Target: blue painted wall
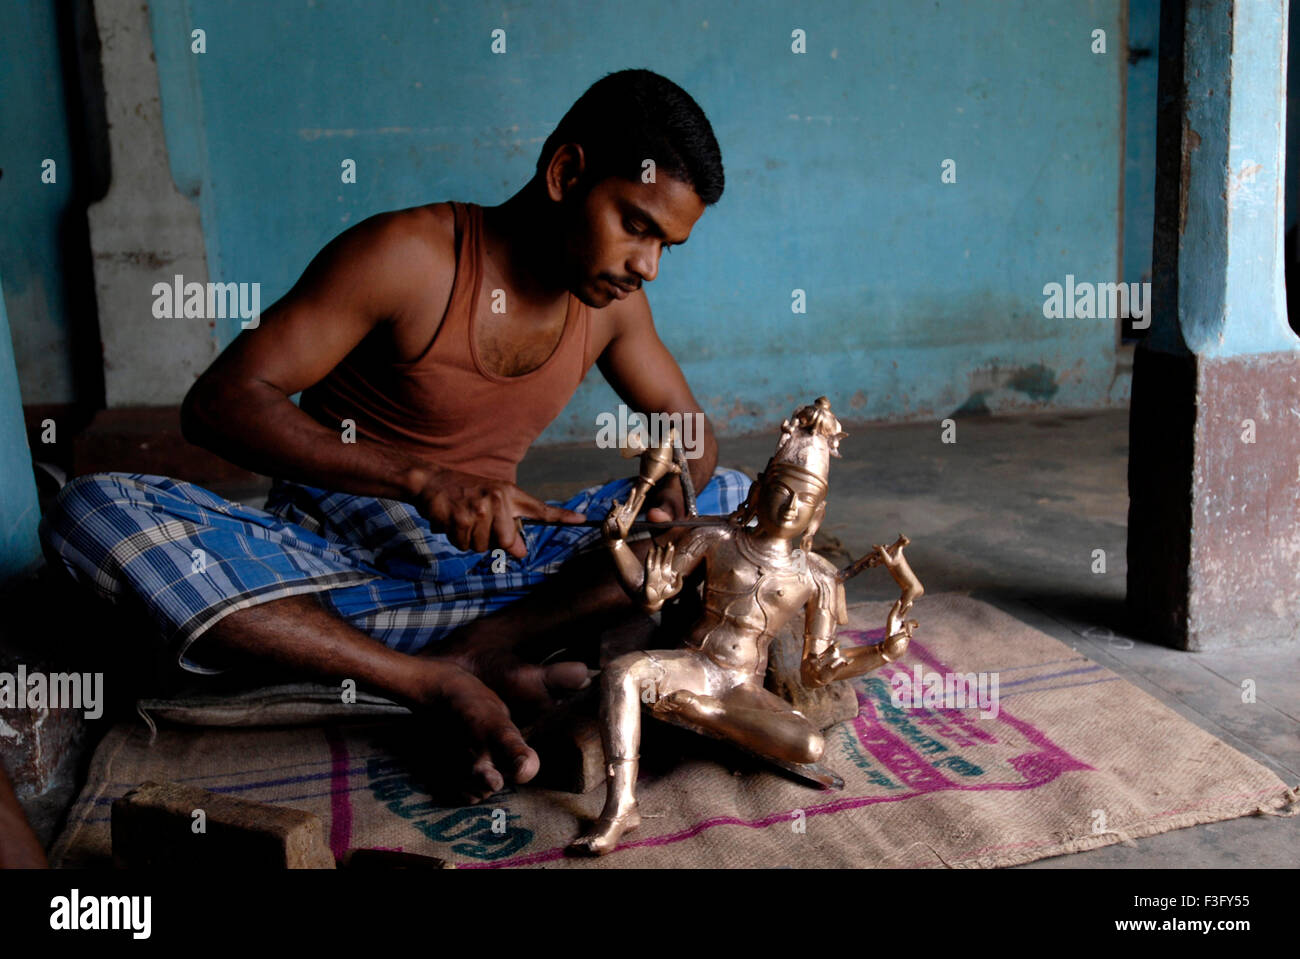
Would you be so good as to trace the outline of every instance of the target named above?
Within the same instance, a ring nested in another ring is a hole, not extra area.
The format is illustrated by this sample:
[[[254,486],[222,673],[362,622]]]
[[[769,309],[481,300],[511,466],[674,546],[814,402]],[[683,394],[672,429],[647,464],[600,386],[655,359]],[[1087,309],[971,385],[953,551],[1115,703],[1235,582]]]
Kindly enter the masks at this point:
[[[0,0],[0,225],[0,274],[5,277],[17,364],[22,374],[21,392],[24,403],[68,403],[78,398],[72,372],[68,310],[59,240],[62,219],[70,212],[75,161],[70,152],[62,73],[55,23],[54,4],[17,0]],[[41,183],[41,163],[47,157],[56,161],[56,183]]]
[[[213,279],[262,282],[264,304],[282,294],[328,238],[376,211],[448,198],[498,203],[526,181],[544,138],[582,89],[608,71],[634,65],[654,68],[684,85],[709,112],[723,148],[728,190],[648,290],[663,336],[722,430],[762,428],[814,392],[827,392],[850,418],[930,418],[961,408],[1086,407],[1105,404],[1115,365],[1111,320],[1044,320],[1042,286],[1065,278],[1118,279],[1121,47],[1120,0],[855,0],[830,0],[812,7],[778,2],[510,3],[482,10],[462,4],[337,0],[189,0],[152,4],[152,23],[174,179],[200,206]],[[0,0],[10,30],[0,31],[3,236],[0,241],[25,402],[74,399],[57,260],[57,218],[68,201],[64,161],[57,186],[35,189],[40,158],[67,150],[54,28],[45,5]],[[595,414],[615,400],[594,372],[547,438],[590,436]],[[357,160],[359,183],[340,183],[340,160]],[[507,54],[490,53],[490,30],[507,29]],[[790,31],[807,30],[807,54],[790,53]],[[1107,55],[1090,53],[1091,31],[1107,30]],[[207,30],[207,53],[190,53],[192,28]],[[808,314],[790,314],[794,288],[807,292]],[[940,183],[940,163],[956,160],[957,184]]]
[[[1290,2],[1288,9],[1288,45],[1286,141],[1288,161],[1285,173],[1285,226],[1288,231],[1297,225],[1297,211],[1300,206],[1300,151],[1300,94],[1300,24],[1297,20],[1297,10],[1300,6],[1300,2]]]
[[[1150,281],[1154,222],[1155,176],[1160,0],[1128,0],[1128,47],[1150,51],[1128,67],[1125,100],[1124,237],[1124,281],[1130,282]]]
[[[0,471],[0,583],[6,582],[17,575],[33,569],[40,559],[40,547],[36,531],[40,516],[36,489],[30,459],[30,453],[20,405],[18,380],[4,298],[5,291],[0,287],[0,444],[6,452],[4,469]]]
[[[288,289],[312,255],[337,232],[377,211],[449,198],[496,204],[527,180],[542,142],[571,102],[601,74],[629,66],[647,66],[683,84],[709,113],[723,150],[728,190],[648,290],[662,334],[721,429],[765,428],[798,401],[826,391],[851,418],[921,418],[966,407],[1102,406],[1113,376],[1115,325],[1111,320],[1044,320],[1042,287],[1067,275],[1105,282],[1118,278],[1121,53],[1120,0],[1036,0],[916,3],[841,0],[807,7],[775,2],[510,3],[482,10],[455,3],[367,3],[338,0],[263,3],[191,0],[153,7],[153,27],[169,147],[177,185],[200,202],[213,279],[262,282],[264,304]],[[615,400],[594,373],[547,438],[591,436],[595,415]],[[791,315],[791,290],[807,291],[808,315]],[[343,158],[357,160],[358,184],[339,182]],[[490,53],[490,32],[507,29],[507,54]],[[206,30],[207,53],[190,53],[190,30]],[[791,30],[807,31],[807,54],[791,53]],[[957,162],[957,184],[940,184],[943,159]],[[1095,28],[1107,31],[1107,55],[1089,51]]]

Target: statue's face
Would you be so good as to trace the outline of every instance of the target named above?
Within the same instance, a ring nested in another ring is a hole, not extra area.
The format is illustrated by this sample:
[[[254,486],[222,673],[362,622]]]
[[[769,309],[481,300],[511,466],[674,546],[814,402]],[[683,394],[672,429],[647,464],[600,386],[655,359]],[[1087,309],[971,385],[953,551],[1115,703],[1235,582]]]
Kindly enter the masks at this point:
[[[785,538],[792,538],[800,535],[807,529],[823,499],[823,489],[813,481],[794,473],[778,470],[766,476],[760,490],[756,510],[756,517],[759,525],[765,532]]]

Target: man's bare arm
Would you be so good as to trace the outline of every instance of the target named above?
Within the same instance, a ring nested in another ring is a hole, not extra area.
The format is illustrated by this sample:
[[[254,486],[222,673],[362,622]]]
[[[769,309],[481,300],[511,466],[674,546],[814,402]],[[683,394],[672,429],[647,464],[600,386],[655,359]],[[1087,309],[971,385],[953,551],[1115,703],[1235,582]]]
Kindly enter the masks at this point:
[[[292,403],[290,396],[318,383],[367,336],[379,332],[396,354],[405,338],[410,354],[418,354],[433,334],[427,318],[445,313],[455,272],[450,229],[444,245],[431,207],[372,217],[336,238],[316,258],[293,289],[267,312],[256,329],[243,332],[193,385],[181,409],[185,438],[251,470],[338,491],[409,501],[459,548],[483,551],[497,544],[520,558],[526,549],[514,523],[517,515],[557,521],[582,520],[582,515],[550,507],[511,484],[447,469],[389,445],[375,442],[342,443],[342,426],[322,425]]]
[[[613,328],[610,341],[598,360],[598,366],[608,382],[628,406],[643,413],[679,413],[685,416],[697,415],[702,426],[701,435],[697,438],[699,455],[687,460],[696,490],[702,489],[710,480],[717,462],[717,445],[710,425],[675,359],[657,336],[646,294],[641,290],[609,309],[616,311],[611,318]],[[660,506],[671,505],[677,515],[683,514],[678,485],[675,481],[667,484]]]
[[[251,470],[340,491],[407,499],[421,486],[423,465],[408,454],[387,445],[342,443],[341,432],[318,423],[291,402],[290,396],[319,382],[364,338],[382,324],[399,323],[420,301],[419,280],[434,288],[451,283],[439,267],[437,250],[412,227],[409,212],[372,217],[333,240],[312,262],[295,286],[263,315],[258,328],[243,332],[192,386],[182,406],[182,427],[187,439]]]

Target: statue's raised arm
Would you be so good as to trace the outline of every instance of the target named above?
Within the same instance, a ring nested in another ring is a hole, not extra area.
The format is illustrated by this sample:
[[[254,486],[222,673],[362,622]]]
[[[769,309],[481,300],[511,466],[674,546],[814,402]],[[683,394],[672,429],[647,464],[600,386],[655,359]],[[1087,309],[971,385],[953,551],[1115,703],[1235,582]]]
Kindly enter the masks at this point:
[[[650,491],[666,476],[680,471],[680,467],[674,462],[674,448],[678,437],[674,427],[658,446],[644,450],[640,460],[640,472],[626,501],[622,503],[615,501],[602,526],[602,534],[614,560],[621,581],[630,594],[640,599],[645,597],[646,568],[629,547],[626,540],[632,525],[641,510]],[[657,609],[671,595],[675,594],[675,589],[661,597],[653,608]],[[665,584],[661,581],[655,584],[656,591],[665,589]],[[661,569],[663,556],[657,556],[656,562]]]
[[[885,566],[901,589],[900,599],[894,603],[887,616],[885,639],[876,644],[843,650],[834,638],[835,622],[831,616],[810,606],[805,627],[805,643],[801,674],[804,684],[813,687],[865,674],[901,657],[907,650],[916,621],[903,619],[914,602],[923,595],[924,589],[903,554],[903,549],[910,541],[902,535],[890,546],[875,545],[865,562],[856,563],[841,575],[853,573],[869,566]]]

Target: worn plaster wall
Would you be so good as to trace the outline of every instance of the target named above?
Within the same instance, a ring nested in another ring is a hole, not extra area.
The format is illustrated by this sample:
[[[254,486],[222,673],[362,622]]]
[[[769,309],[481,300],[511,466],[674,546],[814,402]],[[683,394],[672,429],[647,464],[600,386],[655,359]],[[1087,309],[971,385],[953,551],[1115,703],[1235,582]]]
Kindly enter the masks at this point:
[[[852,417],[904,419],[972,410],[1103,405],[1113,380],[1115,325],[1109,318],[1046,320],[1041,289],[1049,281],[1118,279],[1121,84],[1119,2],[829,2],[807,9],[776,3],[556,4],[469,8],[456,4],[192,2],[154,7],[152,19],[172,173],[182,193],[197,196],[213,280],[262,282],[264,303],[285,291],[314,252],[338,231],[379,210],[448,198],[498,203],[526,180],[546,134],[584,87],[608,71],[634,65],[654,68],[687,87],[710,115],[723,149],[729,184],[721,202],[704,216],[689,246],[672,254],[649,292],[662,333],[722,429],[762,427],[811,393],[826,392]],[[616,401],[594,374],[548,435],[555,439],[590,435],[595,414]],[[357,184],[341,183],[342,160],[356,160]],[[506,53],[491,53],[491,31],[506,30]],[[1107,54],[1091,52],[1094,29],[1106,30]],[[205,30],[206,54],[191,53],[193,29]],[[957,183],[941,183],[943,160],[955,160]],[[806,291],[807,314],[790,310],[795,289]],[[791,52],[794,29],[805,30],[807,53]]]
[[[0,0],[0,225],[0,271],[4,275],[15,357],[21,376],[21,397],[27,404],[71,402],[77,398],[61,237],[67,217],[78,215],[72,201],[79,159],[72,153],[54,5],[13,0]]]
[[[182,198],[197,211],[211,280],[261,283],[264,306],[286,290],[321,244],[376,211],[448,198],[498,203],[526,180],[542,142],[572,100],[601,74],[630,65],[656,68],[688,88],[714,120],[728,172],[728,191],[648,290],[662,333],[722,431],[764,427],[810,393],[825,392],[851,418],[924,419],[965,411],[1090,407],[1125,399],[1115,387],[1115,324],[1109,317],[1049,320],[1043,316],[1043,286],[1067,277],[1102,283],[1120,278],[1122,0],[942,0],[932,3],[832,0],[811,7],[777,2],[552,4],[364,3],[353,0],[190,0],[149,5],[171,183],[113,186]],[[236,334],[237,320],[201,332],[145,315],[150,277],[133,270],[124,307],[100,318],[124,390],[108,389],[111,402],[176,402],[207,334],[218,348]],[[64,363],[58,306],[37,317],[20,296],[11,311],[26,402],[66,401],[73,388],[40,368]],[[595,373],[547,438],[589,437],[595,415],[616,401]],[[58,269],[49,257],[11,272],[19,289],[36,274],[57,285]],[[165,376],[158,364],[184,344],[183,376]],[[341,183],[340,163],[356,160],[357,183]],[[506,30],[506,53],[491,52],[491,30]],[[943,160],[955,161],[956,183],[941,183]],[[794,30],[806,32],[806,54],[791,52]],[[807,313],[790,312],[795,289],[805,292]],[[206,53],[192,52],[193,30],[204,30]],[[1093,53],[1095,30],[1106,31],[1106,54]],[[36,48],[50,42],[48,25],[33,34]],[[166,280],[176,272],[168,262],[153,271]],[[119,163],[117,180],[140,173]]]

